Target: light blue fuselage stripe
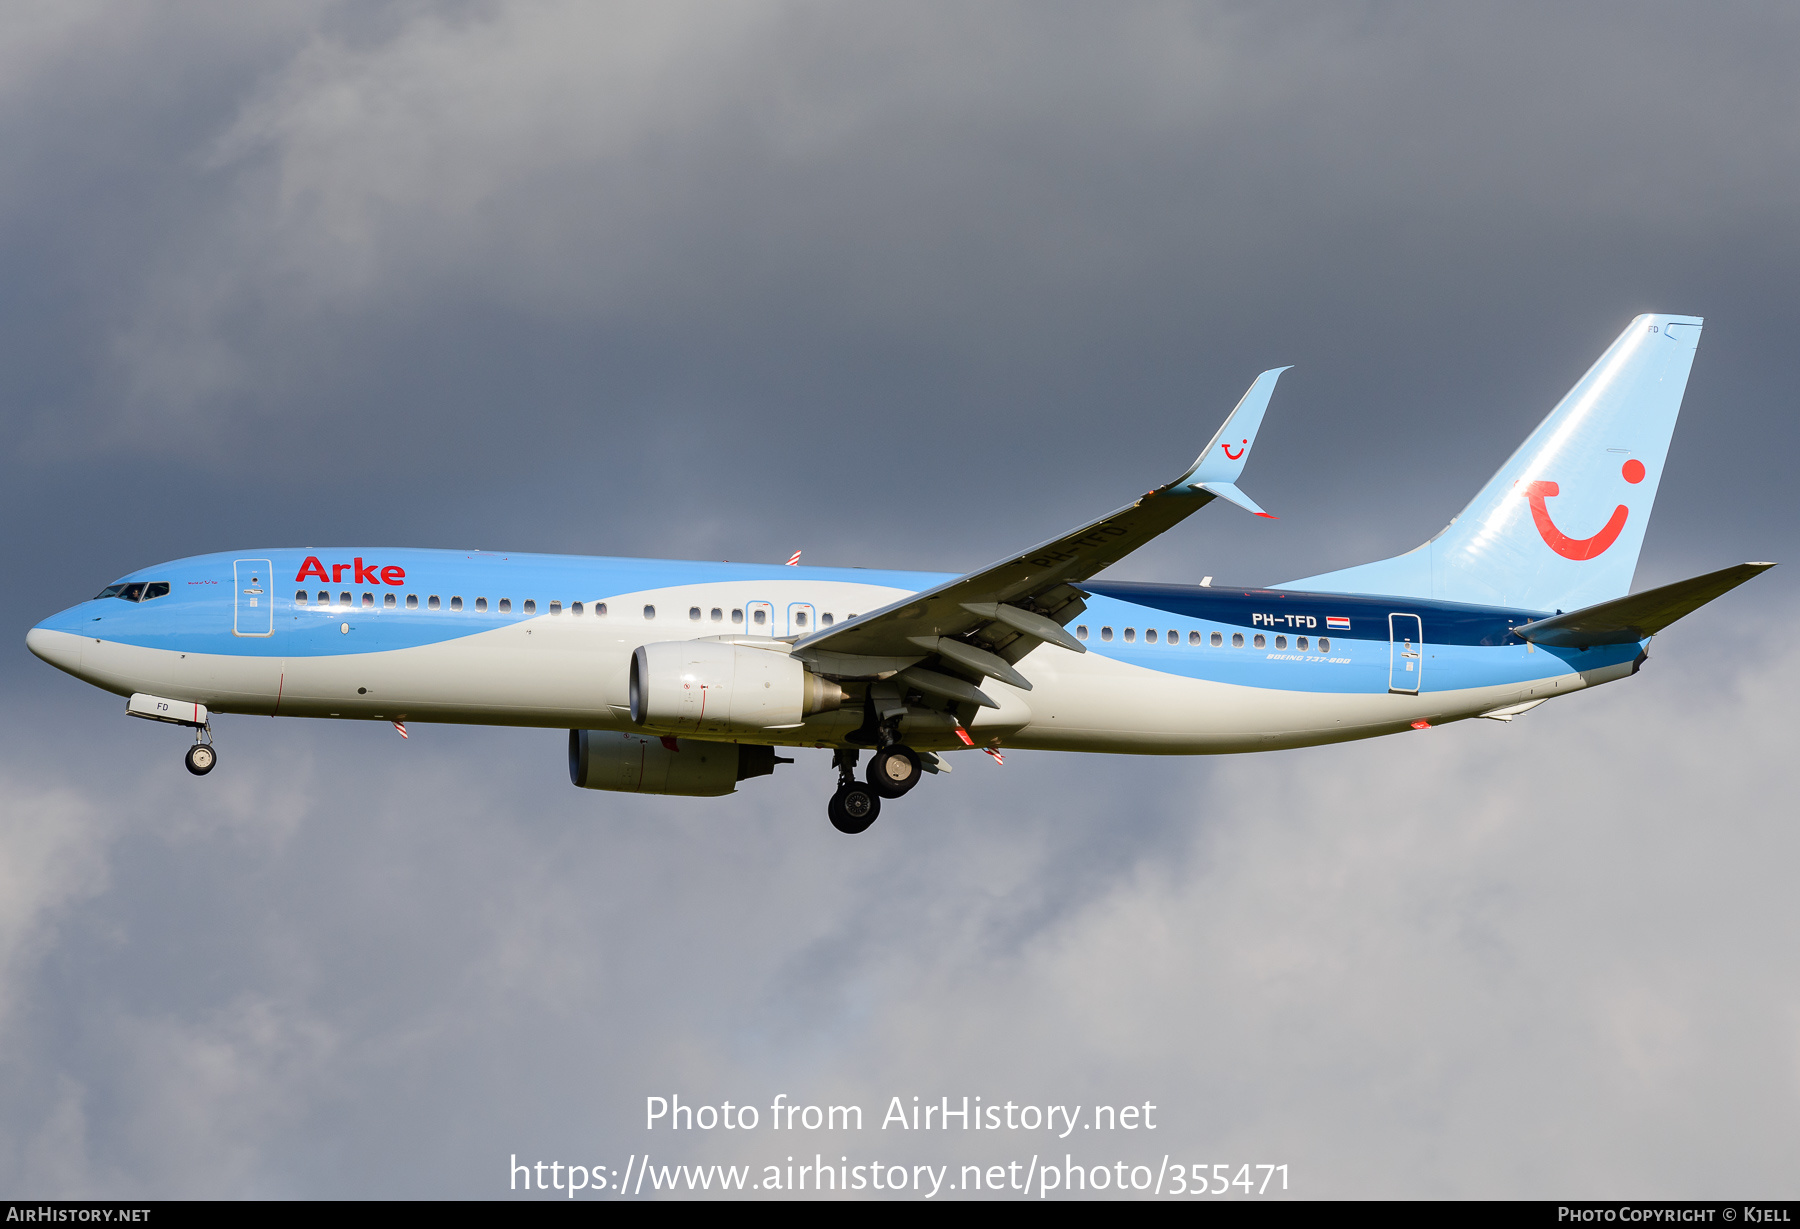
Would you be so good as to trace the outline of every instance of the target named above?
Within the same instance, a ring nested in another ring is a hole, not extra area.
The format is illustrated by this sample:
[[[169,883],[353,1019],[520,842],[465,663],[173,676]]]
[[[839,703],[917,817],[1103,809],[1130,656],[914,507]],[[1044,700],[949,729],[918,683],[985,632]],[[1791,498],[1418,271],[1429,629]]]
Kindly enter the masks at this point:
[[[607,617],[627,626],[642,611],[617,608],[620,597],[696,585],[742,584],[744,602],[764,600],[773,584],[789,595],[809,581],[919,591],[955,578],[948,574],[737,563],[373,548],[306,548],[223,553],[194,557],[140,570],[120,581],[168,581],[170,595],[135,604],[115,598],[84,601],[39,625],[120,644],[195,653],[293,658],[391,651],[446,642],[547,615],[552,603],[614,604]],[[1404,599],[1091,581],[1088,608],[1072,625],[1087,629],[1086,646],[1093,653],[1161,673],[1246,686],[1319,693],[1385,692],[1390,670],[1389,613],[1414,612],[1423,619],[1422,669],[1425,692],[1524,682],[1631,661],[1642,649],[1637,643],[1580,649],[1531,649],[1505,631],[1542,613]],[[272,574],[260,600],[273,603],[274,633],[264,638],[233,635],[235,562],[268,559]],[[333,579],[297,578],[309,560],[316,560]],[[398,583],[371,584],[384,568]],[[314,605],[320,592],[330,594],[331,608]],[[343,593],[351,594],[351,610],[336,605]],[[354,582],[356,560],[361,558],[363,583]],[[872,592],[871,608],[892,599]],[[310,600],[300,607],[294,595],[304,588]],[[1230,647],[1233,633],[1244,637],[1244,648]],[[488,600],[485,613],[474,610],[477,597]],[[734,630],[707,625],[701,635]],[[364,593],[372,595],[374,609],[361,607]],[[418,597],[417,609],[404,606],[408,594]],[[453,596],[464,603],[461,612],[449,609]],[[1276,636],[1287,637],[1288,649],[1276,649]],[[357,635],[341,634],[347,621]],[[1210,645],[1216,631],[1225,645]]]

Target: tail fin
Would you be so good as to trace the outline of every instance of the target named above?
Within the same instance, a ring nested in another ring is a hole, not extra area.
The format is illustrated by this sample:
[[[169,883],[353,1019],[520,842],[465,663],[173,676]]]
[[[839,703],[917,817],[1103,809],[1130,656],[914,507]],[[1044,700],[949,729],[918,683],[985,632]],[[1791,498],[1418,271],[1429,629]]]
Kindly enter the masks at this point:
[[[1385,560],[1302,579],[1274,587],[1425,598],[1540,609],[1578,609],[1625,595],[1629,590],[1703,322],[1698,316],[1642,315],[1636,318],[1446,529],[1411,552]]]

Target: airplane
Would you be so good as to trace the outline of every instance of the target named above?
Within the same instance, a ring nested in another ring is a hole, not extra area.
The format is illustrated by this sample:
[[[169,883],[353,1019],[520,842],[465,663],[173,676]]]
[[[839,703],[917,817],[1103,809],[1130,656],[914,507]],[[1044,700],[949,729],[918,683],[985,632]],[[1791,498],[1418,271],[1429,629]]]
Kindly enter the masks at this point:
[[[1432,539],[1406,554],[1259,589],[1095,579],[1125,556],[1216,500],[1268,517],[1237,485],[1283,368],[1263,372],[1182,476],[1101,518],[966,575],[804,566],[415,549],[297,547],[200,555],[136,571],[29,630],[28,649],[57,668],[127,699],[127,714],[193,729],[186,767],[203,776],[216,764],[210,719],[217,713],[392,722],[567,728],[571,783],[592,790],[718,797],[789,762],[777,748],[830,748],[838,782],[827,812],[838,831],[859,833],[926,776],[950,772],[953,752],[1019,749],[1171,755],[1270,751],[1408,732],[1475,717],[1509,722],[1548,700],[1637,674],[1655,633],[1773,565],[1750,562],[1632,595],[1630,586],[1703,323],[1697,316],[1638,315],[1454,520]]]

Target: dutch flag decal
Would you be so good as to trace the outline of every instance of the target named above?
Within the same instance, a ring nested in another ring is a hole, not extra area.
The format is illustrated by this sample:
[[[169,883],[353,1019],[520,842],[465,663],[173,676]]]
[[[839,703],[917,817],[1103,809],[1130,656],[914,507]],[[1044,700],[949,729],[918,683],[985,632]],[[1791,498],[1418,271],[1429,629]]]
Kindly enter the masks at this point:
[[[1347,617],[1337,616],[1326,616],[1326,625],[1329,630],[1336,630],[1349,631],[1351,626],[1350,621]]]

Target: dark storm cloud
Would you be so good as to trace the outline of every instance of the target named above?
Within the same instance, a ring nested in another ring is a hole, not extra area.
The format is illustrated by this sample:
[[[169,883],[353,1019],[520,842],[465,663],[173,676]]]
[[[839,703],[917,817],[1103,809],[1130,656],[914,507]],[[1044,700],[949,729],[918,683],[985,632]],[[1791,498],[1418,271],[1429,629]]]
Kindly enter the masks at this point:
[[[1245,485],[1281,522],[1214,509],[1120,567],[1124,575],[1276,581],[1409,548],[1441,526],[1637,311],[1709,317],[1640,575],[1653,584],[1792,545],[1790,301],[1796,270],[1795,18],[1784,10],[1621,7],[747,6],[483,4],[137,11],[53,5],[0,17],[0,389],[17,631],[127,569],[208,549],[326,540],[752,558],[962,569],[1066,527],[1179,472],[1258,370],[1290,362]],[[1500,727],[1223,763],[1036,756],[963,766],[857,844],[824,840],[819,756],[726,802],[575,796],[553,732],[369,730],[231,721],[221,769],[199,787],[175,766],[174,742],[16,650],[10,666],[0,921],[0,1172],[22,1193],[494,1193],[505,1152],[628,1154],[643,1094],[861,1099],[989,1086],[1004,1096],[1167,1097],[1184,1144],[1304,1159],[1313,1193],[1695,1192],[1683,1154],[1752,1190],[1777,1190],[1795,1128],[1790,913],[1767,877],[1787,839],[1757,821],[1793,784],[1778,743],[1794,678],[1784,568],[1664,637],[1645,676]]]

